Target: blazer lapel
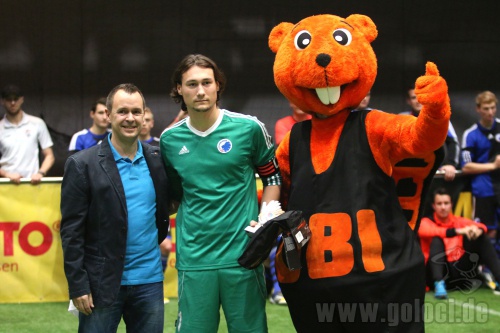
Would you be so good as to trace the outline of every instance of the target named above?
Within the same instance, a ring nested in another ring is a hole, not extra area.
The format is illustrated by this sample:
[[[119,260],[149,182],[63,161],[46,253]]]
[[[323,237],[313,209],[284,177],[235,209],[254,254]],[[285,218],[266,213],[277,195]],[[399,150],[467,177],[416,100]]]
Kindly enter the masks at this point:
[[[122,206],[127,213],[127,208],[124,190],[123,184],[117,167],[116,162],[112,153],[110,145],[108,141],[108,136],[102,140],[98,153],[99,159],[99,163],[110,181],[111,184],[116,192]]]
[[[159,193],[160,187],[158,176],[163,171],[156,168],[163,168],[163,164],[161,162],[161,158],[160,154],[158,150],[151,149],[142,144],[144,156],[146,160],[155,189],[156,193]],[[158,162],[153,159],[160,159]]]

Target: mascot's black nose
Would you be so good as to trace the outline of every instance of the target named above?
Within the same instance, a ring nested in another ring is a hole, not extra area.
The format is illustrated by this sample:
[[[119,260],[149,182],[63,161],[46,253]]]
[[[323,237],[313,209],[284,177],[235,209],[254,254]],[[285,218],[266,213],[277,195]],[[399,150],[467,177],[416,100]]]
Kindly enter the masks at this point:
[[[323,67],[327,67],[331,60],[331,58],[328,54],[320,53],[316,58],[316,60],[317,64]]]

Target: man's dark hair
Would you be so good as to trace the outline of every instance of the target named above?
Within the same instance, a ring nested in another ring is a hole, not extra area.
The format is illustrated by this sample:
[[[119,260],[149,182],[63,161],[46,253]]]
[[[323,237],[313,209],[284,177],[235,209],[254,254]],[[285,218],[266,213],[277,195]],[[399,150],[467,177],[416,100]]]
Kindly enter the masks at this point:
[[[433,202],[434,202],[437,195],[448,195],[451,199],[451,195],[448,190],[447,191],[444,187],[440,187],[436,189],[435,189],[433,193]]]
[[[91,110],[94,114],[97,108],[97,105],[101,104],[102,105],[106,106],[107,99],[105,98],[107,97],[101,97],[95,101],[92,105]]]
[[[190,54],[185,57],[179,64],[175,70],[171,78],[172,88],[170,95],[176,103],[181,103],[181,108],[183,111],[187,111],[187,108],[182,96],[177,92],[177,85],[182,85],[182,75],[192,67],[196,66],[204,68],[211,68],[213,71],[215,80],[219,86],[219,90],[217,93],[217,102],[219,101],[221,95],[224,90],[226,83],[226,79],[224,74],[218,67],[214,61],[207,57],[203,55],[199,54]]]
[[[22,91],[18,86],[11,84],[7,84],[2,90],[1,95],[2,99],[10,99],[12,98],[17,99],[24,96]]]
[[[133,94],[137,92],[139,93],[143,101],[143,110],[146,106],[146,103],[143,95],[139,88],[134,85],[135,84],[129,83],[124,83],[114,87],[108,95],[106,101],[106,107],[110,113],[112,109],[114,99],[114,95],[115,95],[117,91],[122,90],[126,92],[128,94]]]

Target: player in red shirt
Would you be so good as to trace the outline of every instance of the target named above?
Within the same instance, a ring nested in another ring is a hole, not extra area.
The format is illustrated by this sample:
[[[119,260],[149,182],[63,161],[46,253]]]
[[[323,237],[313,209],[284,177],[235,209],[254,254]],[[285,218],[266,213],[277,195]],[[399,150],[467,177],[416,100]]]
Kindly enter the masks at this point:
[[[434,193],[434,199],[432,205],[434,211],[433,215],[422,219],[418,233],[428,272],[434,282],[435,292],[435,297],[439,299],[447,299],[446,285],[450,288],[469,289],[479,286],[480,282],[477,273],[477,266],[482,263],[489,268],[497,281],[494,293],[500,296],[500,288],[497,283],[500,279],[500,262],[491,243],[486,235],[487,228],[484,224],[465,218],[453,215],[451,198],[444,188],[439,188]]]

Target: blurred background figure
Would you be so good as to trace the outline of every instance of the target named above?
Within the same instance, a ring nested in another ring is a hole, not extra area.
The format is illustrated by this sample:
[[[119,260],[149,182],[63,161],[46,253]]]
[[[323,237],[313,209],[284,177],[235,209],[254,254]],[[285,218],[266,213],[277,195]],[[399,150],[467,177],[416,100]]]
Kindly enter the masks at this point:
[[[284,137],[291,129],[294,124],[302,121],[311,119],[311,115],[308,114],[299,109],[297,106],[290,102],[289,105],[292,110],[292,114],[288,116],[281,118],[276,121],[275,128],[275,144],[277,147]]]
[[[188,112],[184,110],[181,109],[174,119],[173,119],[167,127],[168,128],[172,126],[176,123],[185,118],[188,117]]]
[[[38,184],[47,173],[54,163],[55,159],[52,148],[53,144],[49,131],[44,121],[40,118],[27,114],[21,109],[24,102],[24,95],[19,87],[14,85],[7,85],[3,90],[1,94],[1,102],[4,107],[6,112],[4,117],[0,121],[0,177],[9,178],[11,182],[19,184],[22,178],[31,178],[31,184]],[[39,154],[39,146],[41,147],[44,158],[40,167]]]
[[[291,115],[278,119],[275,125],[275,141],[276,147],[278,146],[288,132],[290,131],[294,124],[302,121],[311,119],[311,115],[304,112],[300,109],[293,103],[289,102],[289,105],[292,111]],[[270,302],[277,305],[286,305],[288,304],[283,296],[277,279],[275,265],[275,259],[277,247],[275,246],[272,250],[269,257],[269,262],[270,276],[272,283]],[[277,242],[278,245],[279,238]]]
[[[368,107],[370,100],[371,96],[371,92],[368,92],[368,93],[363,99],[356,109],[355,110],[357,111],[366,110],[370,110],[372,109]]]
[[[101,97],[93,103],[89,115],[92,120],[92,124],[90,128],[81,130],[73,135],[69,145],[69,149],[70,154],[89,148],[98,144],[106,137],[109,132],[109,126],[108,117],[106,113],[106,97]]]
[[[154,126],[154,117],[153,113],[149,107],[144,108],[144,123],[141,131],[139,136],[139,140],[144,143],[146,143],[155,146],[159,146],[159,138],[152,136],[151,135],[151,131]]]
[[[443,161],[439,169],[440,171],[444,172],[444,178],[446,181],[450,181],[454,180],[459,163],[459,157],[460,151],[457,134],[450,120],[449,124],[448,133],[443,147],[445,150],[445,156]],[[417,118],[422,108],[422,103],[421,105],[418,101],[413,87],[407,90],[406,102],[410,106],[411,110],[400,113],[403,114],[411,114]]]
[[[462,169],[465,174],[471,175],[471,179],[472,193],[474,197],[474,217],[488,227],[488,234],[493,242],[497,242],[497,231],[499,226],[500,206],[500,146],[499,142],[500,120],[496,118],[497,106],[498,101],[494,93],[490,91],[483,91],[476,96],[476,110],[479,120],[464,132],[462,140]]]

